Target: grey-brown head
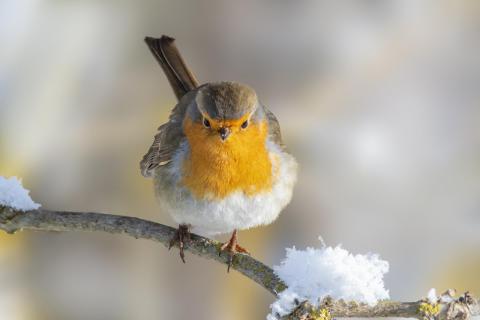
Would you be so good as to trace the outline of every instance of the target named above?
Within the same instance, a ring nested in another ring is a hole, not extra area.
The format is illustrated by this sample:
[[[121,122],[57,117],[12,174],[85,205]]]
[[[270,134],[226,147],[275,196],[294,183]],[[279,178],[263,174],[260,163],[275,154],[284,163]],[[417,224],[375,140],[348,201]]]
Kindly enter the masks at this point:
[[[246,85],[234,82],[218,82],[216,83],[210,83],[200,88],[197,94],[196,99],[197,106],[200,112],[207,115],[211,118],[217,120],[230,120],[239,119],[247,113],[252,113],[257,106],[257,95],[253,89]]]
[[[258,101],[255,91],[249,86],[234,82],[218,82],[216,83],[209,83],[200,87],[196,93],[194,102],[189,107],[187,111],[187,117],[197,123],[201,123],[206,127],[218,133],[222,140],[226,140],[231,133],[237,129],[245,129],[249,126],[250,122],[257,122],[264,118],[263,110]]]

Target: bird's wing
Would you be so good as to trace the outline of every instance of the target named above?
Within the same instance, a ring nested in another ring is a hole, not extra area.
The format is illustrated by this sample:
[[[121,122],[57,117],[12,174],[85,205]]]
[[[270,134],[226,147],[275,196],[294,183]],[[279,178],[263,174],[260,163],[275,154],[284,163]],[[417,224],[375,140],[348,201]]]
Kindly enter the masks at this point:
[[[282,140],[281,134],[280,125],[276,117],[268,108],[264,106],[264,110],[267,117],[268,124],[269,128],[269,135],[272,141],[276,143],[278,145],[284,150],[285,146]]]
[[[160,126],[152,144],[148,151],[144,156],[140,163],[141,172],[143,176],[148,177],[152,176],[153,171],[156,167],[168,164],[171,160],[174,153],[178,148],[185,137],[183,131],[182,123],[189,103],[192,100],[187,96],[195,93],[189,92],[185,98],[187,99],[183,99],[172,109],[168,122]]]

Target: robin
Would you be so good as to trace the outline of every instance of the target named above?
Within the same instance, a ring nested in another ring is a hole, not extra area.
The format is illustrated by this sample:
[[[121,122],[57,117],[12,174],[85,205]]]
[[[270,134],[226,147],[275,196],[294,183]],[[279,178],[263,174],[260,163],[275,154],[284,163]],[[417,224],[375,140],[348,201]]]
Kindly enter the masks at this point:
[[[237,231],[271,223],[277,218],[284,207],[290,202],[294,185],[296,181],[297,164],[293,156],[287,152],[282,141],[279,123],[274,114],[260,102],[255,91],[247,85],[234,82],[216,82],[199,85],[177,50],[173,38],[163,36],[159,39],[146,37],[145,41],[162,67],[179,101],[171,112],[168,122],[160,126],[152,144],[140,163],[142,174],[146,177],[153,177],[156,193],[161,205],[180,226],[170,242],[170,247],[178,243],[181,258],[184,263],[184,246],[190,239],[190,230],[208,236],[233,232],[230,240],[223,244],[220,251],[228,254],[228,271],[236,253],[249,253],[237,243]]]

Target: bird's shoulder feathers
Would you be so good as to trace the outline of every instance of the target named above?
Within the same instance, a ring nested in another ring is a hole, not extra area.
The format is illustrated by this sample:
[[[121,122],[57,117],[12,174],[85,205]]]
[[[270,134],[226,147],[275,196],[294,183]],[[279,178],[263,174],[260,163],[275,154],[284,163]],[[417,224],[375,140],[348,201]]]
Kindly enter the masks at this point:
[[[144,156],[140,163],[141,172],[143,176],[148,177],[152,176],[153,170],[159,166],[168,164],[171,160],[174,153],[185,138],[183,131],[183,120],[188,107],[194,98],[197,90],[192,90],[185,95],[172,110],[168,121],[160,126],[152,144],[148,151]]]

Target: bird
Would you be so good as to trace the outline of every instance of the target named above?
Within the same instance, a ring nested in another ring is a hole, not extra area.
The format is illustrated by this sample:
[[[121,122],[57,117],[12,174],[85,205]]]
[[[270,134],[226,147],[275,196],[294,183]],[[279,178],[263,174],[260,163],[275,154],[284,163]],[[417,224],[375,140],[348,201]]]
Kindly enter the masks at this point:
[[[160,126],[152,144],[140,162],[142,176],[153,178],[155,193],[162,209],[169,213],[179,226],[170,242],[170,248],[178,243],[181,259],[185,263],[184,247],[191,241],[190,232],[208,236],[231,233],[231,238],[220,247],[219,254],[226,252],[229,272],[236,254],[250,254],[247,250],[238,244],[238,231],[272,223],[291,200],[294,186],[297,179],[297,161],[287,150],[282,139],[279,122],[273,113],[261,103],[255,90],[242,83],[230,81],[208,82],[201,85],[187,66],[174,43],[175,39],[165,35],[160,38],[145,37],[145,41],[162,68],[178,100],[178,104],[172,110],[167,122]]]

